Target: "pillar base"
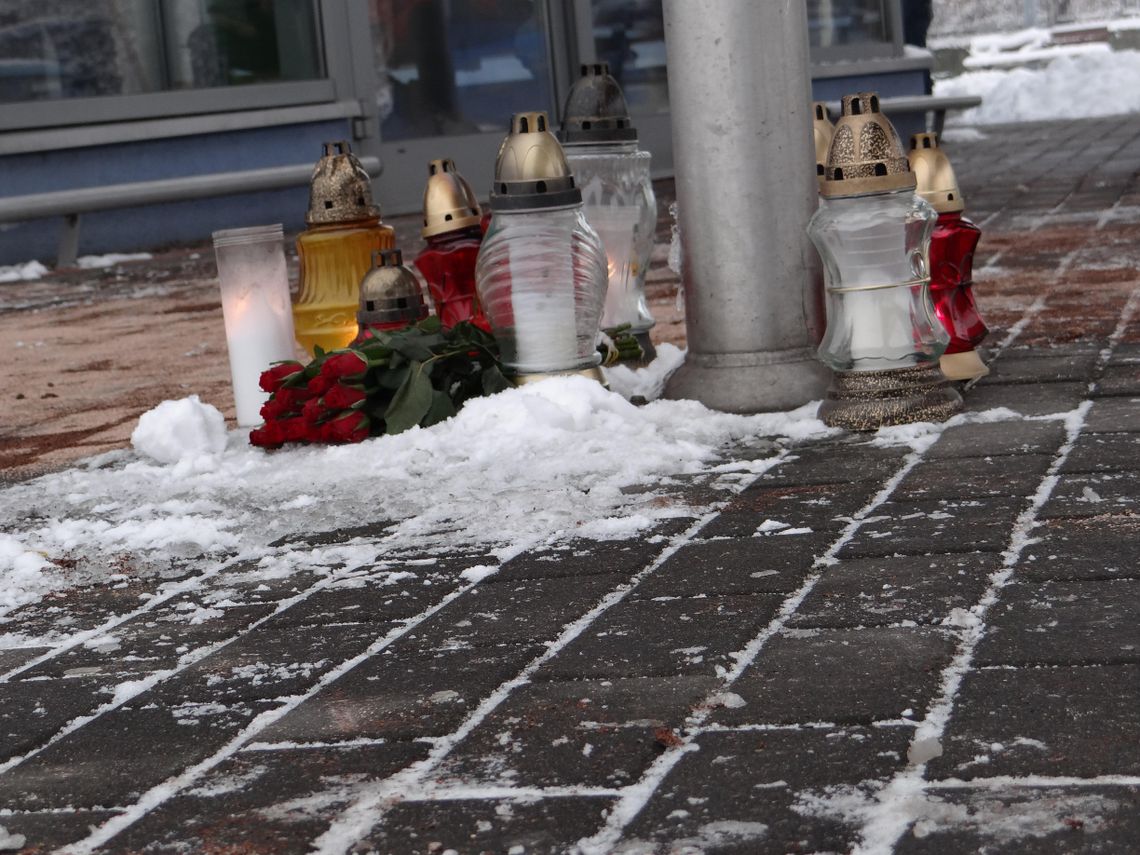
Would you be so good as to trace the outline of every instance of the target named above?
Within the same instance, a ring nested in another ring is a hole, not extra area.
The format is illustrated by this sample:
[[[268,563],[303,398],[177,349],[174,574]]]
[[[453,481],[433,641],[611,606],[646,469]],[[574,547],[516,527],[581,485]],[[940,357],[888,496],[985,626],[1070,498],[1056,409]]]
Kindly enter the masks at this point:
[[[938,368],[931,364],[892,370],[835,372],[833,382],[819,411],[819,418],[828,426],[857,431],[871,431],[883,427],[923,421],[943,421],[963,409],[963,399]]]
[[[787,350],[735,353],[688,353],[684,363],[668,381],[664,397],[675,399],[681,398],[697,400],[712,409],[736,413],[751,413],[789,410],[823,397],[830,375],[828,369],[816,359],[814,347]]]
[[[952,381],[967,381],[979,379],[989,374],[990,370],[976,349],[963,352],[951,354],[943,354],[940,358],[940,369],[947,378]]]
[[[516,386],[522,386],[556,377],[564,377],[579,376],[594,380],[605,388],[610,389],[600,368],[595,366],[588,368],[572,370],[532,373],[523,373],[508,376],[508,380]]]

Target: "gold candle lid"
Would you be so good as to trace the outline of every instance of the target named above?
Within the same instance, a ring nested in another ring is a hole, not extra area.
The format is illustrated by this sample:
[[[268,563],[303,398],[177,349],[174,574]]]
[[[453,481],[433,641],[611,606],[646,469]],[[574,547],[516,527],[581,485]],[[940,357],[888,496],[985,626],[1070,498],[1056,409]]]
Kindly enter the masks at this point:
[[[829,149],[834,133],[835,127],[831,121],[829,111],[826,103],[817,101],[812,103],[813,115],[813,134],[818,178],[822,183]]]
[[[864,92],[842,97],[842,115],[837,123],[828,152],[820,193],[825,197],[843,197],[875,194],[914,188],[916,184],[897,131],[881,111],[877,94]]]
[[[954,213],[963,211],[965,206],[955,173],[948,157],[939,145],[937,135],[932,133],[921,133],[912,136],[908,159],[917,183],[916,192],[924,198],[939,213]]]
[[[346,141],[323,143],[323,155],[315,166],[310,185],[310,198],[306,221],[307,225],[319,225],[352,222],[367,219],[380,219],[381,210],[373,201],[370,178],[358,159],[352,154],[350,144]]]
[[[360,288],[360,300],[357,320],[361,327],[377,324],[388,324],[400,322],[415,323],[427,317],[428,311],[419,281],[411,271],[403,265],[402,253],[398,248],[373,252],[373,267],[363,278]]]
[[[561,146],[549,129],[549,121],[546,112],[524,112],[513,115],[510,132],[502,143],[497,158],[490,202],[493,211],[512,210],[527,210],[560,207],[581,203],[581,192],[577,187]]]
[[[428,164],[429,177],[424,191],[423,204],[423,227],[420,234],[425,238],[458,230],[480,224],[482,216],[482,211],[469,184],[457,170],[453,160],[449,159],[434,159]]]

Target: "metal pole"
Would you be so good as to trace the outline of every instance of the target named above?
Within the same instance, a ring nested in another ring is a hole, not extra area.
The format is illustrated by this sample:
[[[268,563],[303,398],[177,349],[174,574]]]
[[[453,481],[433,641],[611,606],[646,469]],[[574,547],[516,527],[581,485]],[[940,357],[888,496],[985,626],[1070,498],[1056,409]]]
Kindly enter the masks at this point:
[[[792,408],[823,396],[830,374],[814,356],[822,329],[822,292],[819,262],[804,229],[818,202],[812,141],[806,5],[802,0],[664,0],[664,12],[688,344],[687,361],[666,386],[668,397],[696,399],[717,410],[751,412]]]

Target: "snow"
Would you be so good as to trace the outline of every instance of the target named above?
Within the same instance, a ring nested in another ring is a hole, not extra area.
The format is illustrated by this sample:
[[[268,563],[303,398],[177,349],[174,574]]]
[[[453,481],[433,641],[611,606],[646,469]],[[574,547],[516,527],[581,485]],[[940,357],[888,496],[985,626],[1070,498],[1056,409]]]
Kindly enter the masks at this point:
[[[131,444],[136,451],[160,463],[174,464],[205,465],[208,469],[217,457],[224,452],[227,442],[225,419],[218,409],[201,401],[196,394],[183,399],[165,401],[142,415],[131,437]],[[201,462],[202,456],[210,459]]]
[[[619,363],[603,369],[606,379],[612,390],[628,400],[635,398],[641,398],[647,401],[657,400],[663,392],[665,384],[669,377],[684,361],[685,351],[670,343],[663,343],[657,347],[657,357],[647,366],[634,369]]]
[[[89,255],[79,257],[76,262],[76,266],[82,269],[105,269],[126,262],[149,260],[154,257],[149,253],[143,252],[141,253],[115,253],[100,255]]]
[[[977,125],[1052,120],[1062,114],[1067,119],[1116,115],[1140,111],[1140,51],[1067,53],[1050,48],[1033,51],[1029,56],[1018,52],[1009,55],[1022,60],[1050,61],[1044,66],[969,71],[959,76],[935,81],[934,94],[938,96],[980,95],[984,99],[981,107],[951,115],[950,123],[956,125]]]
[[[605,539],[636,536],[660,520],[690,513],[653,491],[670,477],[707,471],[725,443],[753,436],[788,436],[800,439],[834,434],[815,418],[815,404],[787,413],[746,416],[717,413],[694,401],[656,401],[638,407],[584,377],[556,378],[471,402],[447,423],[349,446],[300,446],[269,452],[249,446],[244,430],[222,436],[209,406],[192,398],[165,403],[140,420],[132,450],[112,452],[67,470],[0,489],[0,613],[75,582],[104,580],[110,559],[127,552],[137,572],[162,569],[179,557],[219,562],[251,560],[264,575],[287,574],[298,565],[297,552],[268,545],[286,535],[330,530],[372,521],[394,521],[381,540],[386,555],[483,548],[503,559],[528,547],[571,536]],[[322,547],[304,555],[310,565],[334,561],[334,547]],[[335,555],[335,560],[375,561],[375,547],[357,545],[358,556]],[[55,561],[68,563],[67,575]]]
[[[10,851],[22,849],[25,845],[26,841],[26,836],[21,834],[14,834],[9,832],[0,824],[0,851]]]
[[[49,272],[47,267],[37,261],[32,261],[21,264],[0,266],[0,283],[34,280],[41,278]]]

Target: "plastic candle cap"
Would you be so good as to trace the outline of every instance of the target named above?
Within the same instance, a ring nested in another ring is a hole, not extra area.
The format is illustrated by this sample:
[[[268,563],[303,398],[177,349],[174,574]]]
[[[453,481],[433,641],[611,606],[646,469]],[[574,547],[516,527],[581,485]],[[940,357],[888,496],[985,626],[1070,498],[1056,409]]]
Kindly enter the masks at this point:
[[[829,148],[833,137],[835,128],[830,118],[830,114],[826,103],[817,101],[812,103],[813,115],[813,137],[815,149],[817,175],[822,182]]]
[[[389,324],[399,322],[413,323],[427,317],[427,308],[419,281],[411,271],[403,265],[402,253],[398,248],[373,252],[373,267],[365,276],[361,283],[359,308],[357,320],[362,327],[377,324]]]
[[[457,170],[454,162],[449,158],[432,160],[428,166],[429,177],[425,187],[423,201],[423,227],[420,234],[425,238],[477,225],[481,222],[482,211],[469,184]]]
[[[570,89],[565,105],[559,138],[563,144],[605,144],[637,141],[638,135],[632,123],[624,93],[610,71],[608,63],[593,63],[580,66],[581,76]]]
[[[380,219],[381,210],[373,201],[370,177],[358,159],[352,153],[348,141],[324,142],[322,156],[315,166],[310,185],[310,198],[306,221],[307,225],[319,225],[352,222],[367,219]]]
[[[964,210],[964,203],[955,173],[949,159],[938,143],[937,135],[930,133],[922,133],[912,136],[908,158],[917,183],[916,192],[932,205],[938,213],[956,213]]]
[[[491,210],[527,210],[562,207],[581,203],[581,192],[577,187],[561,146],[549,129],[549,121],[546,112],[526,112],[517,114],[512,118],[510,132],[504,140],[498,154],[490,200]]]
[[[916,183],[897,131],[881,111],[878,95],[870,91],[842,97],[842,116],[835,125],[835,131],[829,148],[820,190],[823,197],[840,197],[868,195],[915,188]]]

